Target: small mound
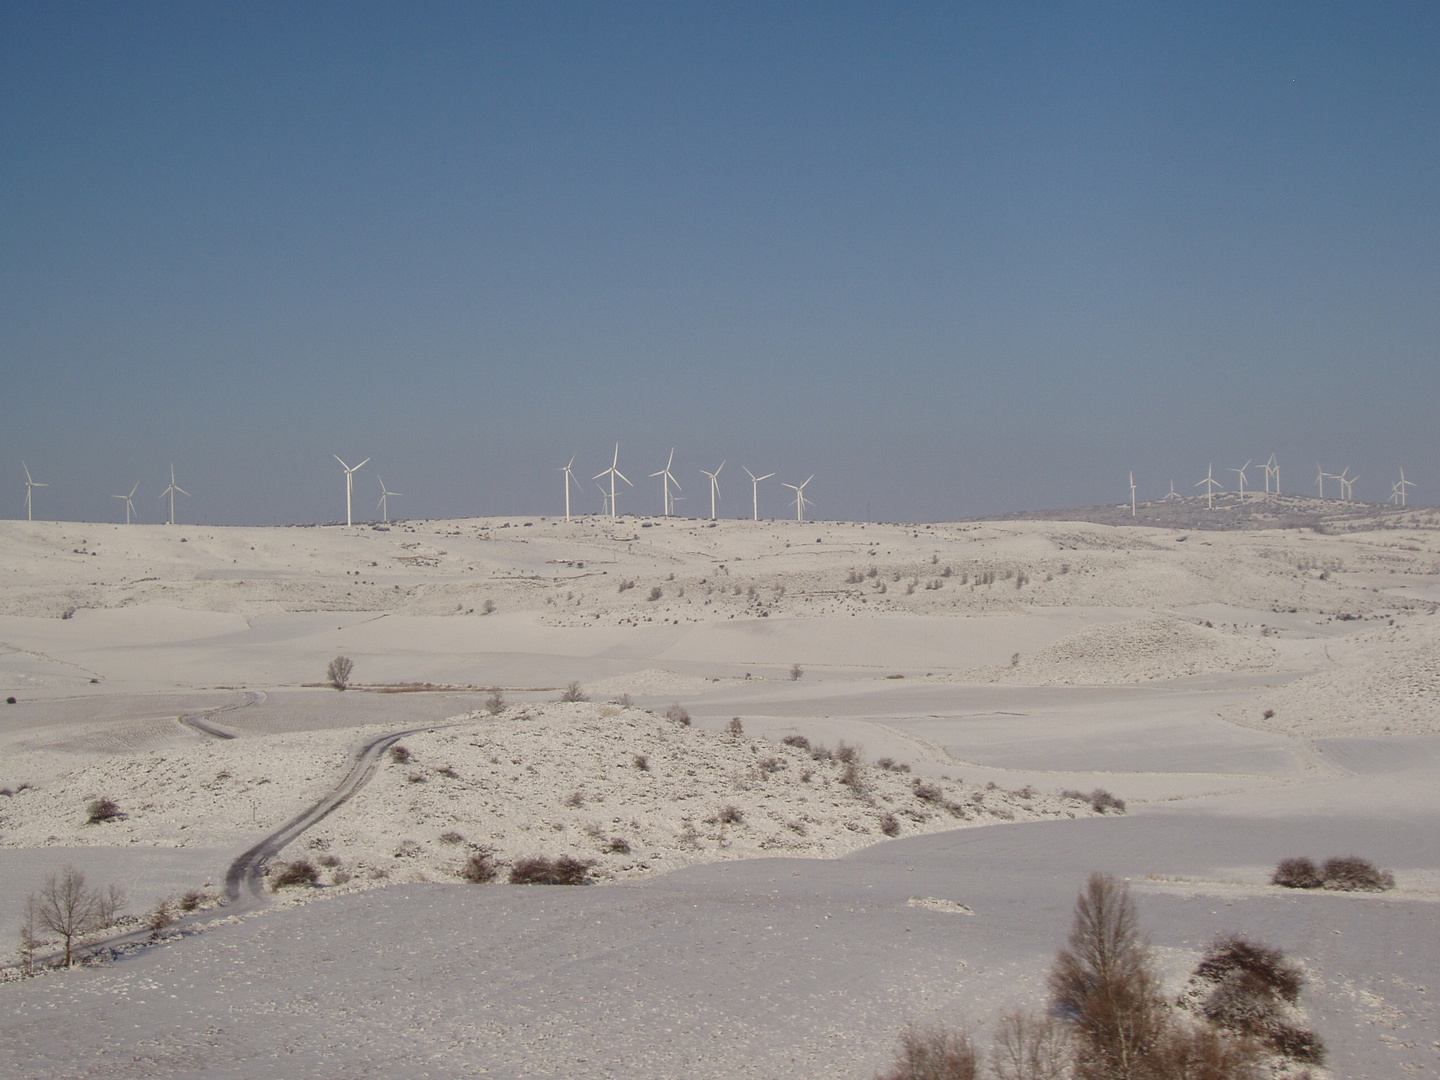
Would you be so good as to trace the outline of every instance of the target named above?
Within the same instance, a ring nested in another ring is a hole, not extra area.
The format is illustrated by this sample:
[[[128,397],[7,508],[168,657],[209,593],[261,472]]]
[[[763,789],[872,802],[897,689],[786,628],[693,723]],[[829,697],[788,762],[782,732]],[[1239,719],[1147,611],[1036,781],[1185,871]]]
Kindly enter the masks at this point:
[[[1115,685],[1174,679],[1187,676],[1235,671],[1269,669],[1277,658],[1275,649],[1257,640],[1166,616],[1090,626],[1007,666],[981,667],[960,675],[960,681],[1030,685]]]

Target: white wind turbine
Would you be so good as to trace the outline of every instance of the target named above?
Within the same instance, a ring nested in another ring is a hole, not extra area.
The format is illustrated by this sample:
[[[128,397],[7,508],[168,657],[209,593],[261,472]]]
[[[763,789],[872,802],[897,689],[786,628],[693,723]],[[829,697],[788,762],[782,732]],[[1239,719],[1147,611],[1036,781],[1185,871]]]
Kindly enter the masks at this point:
[[[28,471],[28,466],[22,460],[22,468],[24,469],[26,477],[26,497],[27,521],[33,521],[32,500],[32,489],[49,485],[46,483],[35,482]]]
[[[1342,472],[1341,476],[1335,477],[1338,481],[1341,489],[1341,501],[1353,501],[1353,485],[1359,476],[1352,478],[1348,476],[1348,465]]]
[[[1213,480],[1213,462],[1207,471],[1207,477],[1197,482],[1195,486],[1205,486],[1207,497],[1207,509],[1213,509],[1213,495],[1214,489],[1219,488],[1223,491],[1223,486],[1217,481]]]
[[[591,479],[598,480],[606,476],[610,477],[610,489],[608,497],[608,513],[612,518],[616,516],[616,498],[615,481],[617,477],[628,485],[633,486],[629,480],[618,470],[618,442],[615,448],[615,452],[611,467]]]
[[[1254,459],[1250,459],[1239,469],[1233,469],[1228,470],[1237,473],[1239,480],[1239,488],[1240,500],[1243,504],[1245,495],[1246,471],[1252,463]]]
[[[661,476],[664,494],[664,503],[663,516],[668,517],[673,515],[674,507],[674,501],[670,493],[670,484],[674,484],[677,490],[683,490],[671,473],[670,469],[673,462],[674,449],[672,447],[666,466],[660,471],[654,474],[649,474],[652,478]]]
[[[379,483],[381,491],[381,496],[377,503],[377,508],[381,510],[383,522],[388,524],[388,497],[404,497],[402,493],[392,492],[388,491],[381,478],[377,475],[377,479]]]
[[[1170,491],[1163,497],[1162,501],[1173,501],[1183,499],[1173,488],[1173,478],[1170,482]]]
[[[160,498],[169,498],[169,523],[172,527],[175,523],[174,510],[174,497],[176,493],[189,497],[189,493],[178,487],[175,481],[173,461],[170,466],[170,485],[161,493]]]
[[[340,463],[345,471],[346,477],[347,521],[347,526],[353,525],[351,508],[353,489],[353,474],[369,461],[368,457],[352,468],[345,463],[338,455],[334,455],[336,460]]]
[[[578,490],[580,487],[579,482],[574,476],[572,467],[576,455],[573,454],[567,465],[557,470],[564,472],[565,490],[565,517],[568,523],[571,519],[571,484],[573,483]]]
[[[596,482],[597,490],[602,494],[602,516],[609,516],[610,512],[610,495],[606,493],[603,487]]]
[[[1398,504],[1402,507],[1406,507],[1406,487],[1416,486],[1405,478],[1403,467],[1400,467],[1400,479],[1394,483],[1393,488],[1395,494],[1398,498]]]
[[[752,480],[752,500],[753,520],[758,521],[758,483],[763,480],[773,477],[775,473],[766,474],[758,477],[749,471],[748,468],[742,467],[747,474]]]
[[[1280,468],[1276,456],[1273,452],[1264,467],[1265,471],[1266,494],[1272,493],[1271,483],[1273,478],[1274,485],[1273,494],[1280,494]]]
[[[122,499],[125,501],[126,521],[127,526],[131,524],[131,519],[134,508],[132,500],[135,493],[138,488],[139,481],[138,480],[128,495],[112,495],[113,498]]]
[[[1129,474],[1129,484],[1131,497],[1132,517],[1136,517],[1136,487],[1132,470]]]
[[[719,499],[718,482],[718,476],[723,468],[725,462],[723,459],[721,463],[713,473],[701,469],[702,473],[710,478],[711,506],[711,521],[716,520],[716,505]]]
[[[813,473],[805,482],[797,486],[782,482],[782,486],[788,487],[796,492],[796,503],[797,521],[804,523],[804,519],[803,514],[805,505],[815,505],[803,495],[804,489],[813,478]]]

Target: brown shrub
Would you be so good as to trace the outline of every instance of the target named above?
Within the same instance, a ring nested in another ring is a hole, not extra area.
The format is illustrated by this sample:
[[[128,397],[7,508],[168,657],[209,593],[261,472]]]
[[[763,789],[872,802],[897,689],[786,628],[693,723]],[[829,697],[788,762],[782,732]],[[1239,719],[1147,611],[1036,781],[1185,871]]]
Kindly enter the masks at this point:
[[[581,885],[589,883],[588,870],[594,865],[592,861],[584,861],[565,855],[554,860],[540,855],[519,860],[513,864],[509,876],[509,883],[527,885]]]
[[[897,836],[900,831],[900,826],[898,821],[893,814],[887,813],[880,818],[879,825],[881,831],[885,836],[892,837]]]
[[[1072,1061],[1072,1052],[1068,1030],[1052,1017],[1017,1011],[1003,1016],[997,1023],[990,1056],[991,1069],[1000,1080],[1068,1080]]]
[[[618,854],[631,854],[631,847],[628,841],[624,837],[615,836],[610,838],[609,842],[606,848],[607,852]]]
[[[804,735],[794,734],[785,737],[781,740],[783,744],[798,748],[804,750],[809,750],[811,745],[808,739]]]
[[[273,891],[292,886],[314,886],[318,884],[320,876],[319,871],[309,859],[302,858],[287,864],[283,862],[271,877],[271,887]]]
[[[405,764],[411,762],[411,755],[407,748],[400,744],[396,744],[390,748],[389,753],[391,760],[398,764]]]
[[[180,904],[181,909],[186,912],[192,912],[198,909],[204,902],[207,898],[203,892],[196,890],[192,890],[187,892],[181,897]]]
[[[1394,876],[1380,871],[1370,862],[1356,855],[1326,859],[1321,871],[1325,889],[1343,891],[1385,891],[1394,887]]]
[[[725,805],[717,816],[719,823],[724,824],[740,824],[743,820],[743,813],[739,808],[733,805]]]
[[[101,797],[92,800],[87,806],[88,822],[92,824],[98,824],[125,816],[116,802],[108,797]]]
[[[672,704],[665,712],[665,718],[688,727],[691,723],[690,713],[677,702]]]
[[[737,716],[732,718],[727,727],[727,733],[734,736],[739,736],[743,735],[744,731],[743,723],[740,717]]]
[[[476,884],[485,884],[493,882],[498,875],[498,870],[494,862],[493,855],[489,850],[481,849],[470,854],[461,871],[461,875],[466,881]]]
[[[1283,859],[1277,866],[1271,878],[1271,883],[1278,886],[1307,889],[1321,887],[1324,882],[1323,877],[1313,862],[1309,858],[1299,857]]]
[[[588,700],[588,696],[584,694],[581,684],[577,681],[572,681],[566,686],[561,695],[560,700],[563,702],[583,702]]]
[[[967,1034],[941,1027],[918,1028],[911,1026],[900,1035],[901,1045],[891,1070],[878,1076],[876,1080],[975,1080],[979,1075],[979,1055]]]

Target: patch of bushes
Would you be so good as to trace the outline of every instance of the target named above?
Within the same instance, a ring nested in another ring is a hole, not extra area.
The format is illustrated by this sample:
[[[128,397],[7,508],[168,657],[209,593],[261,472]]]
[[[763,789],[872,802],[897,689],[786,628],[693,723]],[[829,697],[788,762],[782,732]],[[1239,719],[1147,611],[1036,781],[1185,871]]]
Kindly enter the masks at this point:
[[[1249,942],[1236,934],[1215,940],[1194,973],[1194,982],[1202,987],[1201,1014],[1217,1028],[1259,1041],[1273,1052],[1306,1064],[1322,1065],[1326,1054],[1324,1044],[1315,1033],[1300,1028],[1286,1020],[1286,1006],[1297,1003],[1304,980],[1299,968],[1278,949]]]
[[[1386,891],[1395,887],[1394,875],[1388,871],[1381,871],[1366,859],[1353,855],[1327,859],[1319,869],[1308,857],[1282,859],[1272,874],[1271,883],[1281,887],[1304,889],[1322,888],[1337,891]]]
[[[718,813],[718,821],[722,824],[740,824],[743,820],[743,813],[739,808],[733,805],[727,805]]]
[[[589,883],[588,871],[594,865],[592,861],[576,859],[568,855],[553,859],[541,855],[520,859],[511,866],[508,883],[520,885],[583,885]]]
[[[179,903],[182,910],[188,913],[196,910],[204,903],[207,898],[206,894],[198,890],[191,890],[182,895]]]
[[[1061,798],[1069,799],[1088,803],[1095,812],[1102,814],[1112,810],[1118,813],[1126,813],[1126,804],[1124,800],[1114,796],[1105,789],[1097,788],[1088,794],[1074,789],[1063,790],[1060,794]]]
[[[880,818],[879,825],[882,834],[888,837],[894,837],[898,835],[900,831],[900,826],[896,817],[892,813],[887,813]]]
[[[487,884],[493,882],[498,875],[498,869],[495,864],[492,852],[483,849],[470,853],[461,871],[461,876],[467,881],[474,884]]]
[[[682,707],[679,703],[673,703],[666,711],[664,715],[666,719],[676,722],[684,726],[689,726],[691,723],[691,717],[687,710]]]
[[[943,801],[943,793],[939,787],[924,782],[917,778],[914,782],[912,788],[913,794],[922,801],[935,803]]]
[[[464,836],[457,831],[451,830],[440,835],[438,839],[442,843],[452,845],[457,845],[464,842]]]
[[[781,740],[783,744],[804,750],[809,750],[811,745],[808,739],[804,735],[794,734],[785,737]]]
[[[278,891],[282,888],[294,886],[314,886],[318,884],[320,876],[319,869],[308,859],[302,858],[292,862],[281,864],[271,878],[271,891]]]
[[[624,837],[615,836],[610,838],[605,850],[611,853],[627,855],[631,853],[631,847],[628,841]]]
[[[901,1044],[894,1064],[890,1070],[878,1076],[876,1080],[975,1080],[980,1074],[980,1056],[973,1043],[965,1033],[941,1027],[918,1028],[911,1026],[901,1033]]]
[[[399,764],[408,764],[411,760],[411,754],[405,746],[397,744],[390,748],[389,753],[392,762]]]
[[[584,693],[581,684],[577,681],[571,681],[563,691],[560,698],[561,702],[583,702],[589,699]]]
[[[92,800],[87,806],[88,822],[92,824],[98,824],[125,816],[117,803],[108,797],[100,797]]]

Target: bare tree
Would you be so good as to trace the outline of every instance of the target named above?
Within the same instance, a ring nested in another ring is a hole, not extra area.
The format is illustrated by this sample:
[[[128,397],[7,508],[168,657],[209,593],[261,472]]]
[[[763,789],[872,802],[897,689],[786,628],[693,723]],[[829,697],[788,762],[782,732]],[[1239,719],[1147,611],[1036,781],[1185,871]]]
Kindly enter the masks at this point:
[[[991,1068],[1000,1080],[1066,1080],[1070,1075],[1072,1057],[1069,1034],[1055,1018],[1020,1011],[1004,1015],[997,1024],[991,1051]]]
[[[1148,1061],[1165,1031],[1167,1015],[1145,942],[1139,932],[1137,910],[1126,886],[1102,874],[1093,874],[1077,900],[1068,946],[1059,952],[1048,978],[1054,1010],[1073,1025],[1080,1044],[1075,1070],[1079,1080],[1137,1080],[1146,1074]]]
[[[39,936],[40,928],[37,897],[33,894],[27,898],[19,934],[20,940],[20,958],[23,971],[27,975],[33,974],[35,954],[42,942]]]
[[[894,1065],[890,1071],[879,1076],[876,1080],[976,1080],[979,1074],[980,1060],[974,1045],[965,1033],[939,1026],[931,1028],[916,1028],[912,1026],[901,1033],[901,1045]]]
[[[348,686],[353,669],[353,663],[350,658],[342,655],[332,659],[327,668],[327,677],[337,690],[344,691]]]
[[[86,889],[84,873],[67,864],[58,875],[53,873],[45,884],[27,899],[27,915],[32,911],[38,925],[62,938],[65,952],[64,963],[67,968],[73,963],[73,946],[77,939],[112,924],[119,908],[124,902],[124,891],[114,884],[103,890]]]

